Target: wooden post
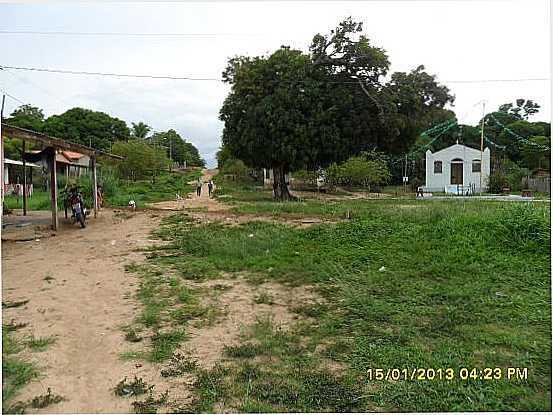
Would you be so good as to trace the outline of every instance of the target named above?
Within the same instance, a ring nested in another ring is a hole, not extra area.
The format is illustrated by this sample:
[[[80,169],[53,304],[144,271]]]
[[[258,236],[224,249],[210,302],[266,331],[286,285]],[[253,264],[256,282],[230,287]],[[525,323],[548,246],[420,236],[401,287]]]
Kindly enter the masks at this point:
[[[2,102],[0,110],[0,168],[1,172],[0,181],[1,202],[2,204],[1,209],[1,213],[2,217],[4,213],[3,211],[4,207],[4,178],[5,180],[4,173],[5,175],[4,168],[4,140],[2,134],[2,128],[1,124],[3,120],[3,114],[5,102],[5,94],[2,97]]]
[[[24,139],[22,142],[22,152],[23,174],[23,216],[27,216],[27,182],[26,178],[27,174],[26,169],[26,163],[25,159],[26,143]]]
[[[98,198],[97,179],[96,160],[95,156],[92,156],[91,159],[92,166],[93,182],[93,195],[94,211],[94,215],[95,219],[97,217],[98,205]]]
[[[50,171],[50,180],[51,200],[52,222],[52,227],[54,231],[58,231],[58,223],[57,190],[56,163],[56,151],[54,146],[52,149],[52,155],[50,155],[49,163]]]

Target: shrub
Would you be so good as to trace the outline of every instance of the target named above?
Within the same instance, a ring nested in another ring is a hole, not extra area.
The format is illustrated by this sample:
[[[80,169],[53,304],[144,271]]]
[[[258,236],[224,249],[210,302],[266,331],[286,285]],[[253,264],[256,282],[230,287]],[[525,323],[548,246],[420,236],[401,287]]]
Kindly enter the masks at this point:
[[[226,161],[222,171],[223,174],[230,174],[234,175],[239,178],[243,178],[247,176],[248,169],[242,161],[238,159],[231,159]]]
[[[528,203],[517,203],[502,210],[497,219],[493,225],[493,236],[501,245],[519,250],[526,251],[549,250],[550,242],[550,223],[549,210],[543,207],[537,207]]]
[[[327,183],[332,186],[342,185],[351,186],[362,186],[370,189],[371,185],[379,185],[387,183],[390,179],[391,175],[386,162],[380,158],[377,154],[369,153],[361,153],[360,155],[351,157],[345,162],[339,165],[335,163],[329,166],[326,172]]]
[[[508,184],[507,180],[504,174],[500,171],[493,171],[495,172],[491,173],[488,179],[488,191],[491,193],[501,193],[503,187],[507,186]]]

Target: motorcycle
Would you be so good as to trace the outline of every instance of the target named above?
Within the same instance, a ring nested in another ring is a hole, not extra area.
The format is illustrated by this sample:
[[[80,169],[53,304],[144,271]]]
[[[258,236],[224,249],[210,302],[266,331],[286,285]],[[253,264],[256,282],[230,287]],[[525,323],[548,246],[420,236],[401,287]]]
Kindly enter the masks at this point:
[[[65,210],[65,217],[67,218],[68,207],[71,207],[73,223],[77,220],[80,224],[81,228],[86,228],[86,217],[88,213],[86,208],[84,205],[83,197],[81,193],[78,188],[71,188],[66,192],[65,203],[64,202]]]

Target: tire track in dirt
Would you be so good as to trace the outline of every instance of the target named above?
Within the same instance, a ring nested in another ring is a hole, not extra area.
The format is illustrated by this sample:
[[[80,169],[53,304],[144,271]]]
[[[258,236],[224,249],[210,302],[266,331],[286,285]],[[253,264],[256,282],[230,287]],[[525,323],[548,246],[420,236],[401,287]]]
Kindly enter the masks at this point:
[[[149,236],[165,213],[142,212],[122,215],[106,208],[96,219],[91,219],[86,229],[65,225],[57,236],[24,243],[4,242],[2,246],[3,284],[3,300],[30,299],[24,307],[4,309],[3,322],[28,322],[29,326],[16,332],[17,336],[55,336],[57,341],[41,353],[21,352],[23,357],[35,362],[42,368],[43,377],[27,385],[16,397],[16,401],[29,399],[47,392],[49,386],[54,393],[64,396],[67,400],[36,412],[77,413],[89,412],[122,413],[131,411],[130,401],[115,396],[112,389],[121,379],[134,371],[135,363],[121,360],[118,355],[128,347],[121,326],[129,323],[138,313],[139,306],[133,295],[138,285],[138,278],[123,270],[127,263],[144,260],[143,254],[134,250],[156,243]],[[149,372],[159,372],[145,362],[142,369]]]

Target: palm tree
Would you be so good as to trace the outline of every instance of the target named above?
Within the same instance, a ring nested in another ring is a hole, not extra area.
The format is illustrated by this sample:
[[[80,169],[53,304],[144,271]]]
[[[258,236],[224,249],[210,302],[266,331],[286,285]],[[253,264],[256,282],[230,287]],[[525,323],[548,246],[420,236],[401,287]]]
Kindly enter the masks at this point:
[[[132,123],[131,134],[134,138],[141,139],[145,139],[150,131],[153,130],[148,125],[142,122],[137,122],[139,123]]]

